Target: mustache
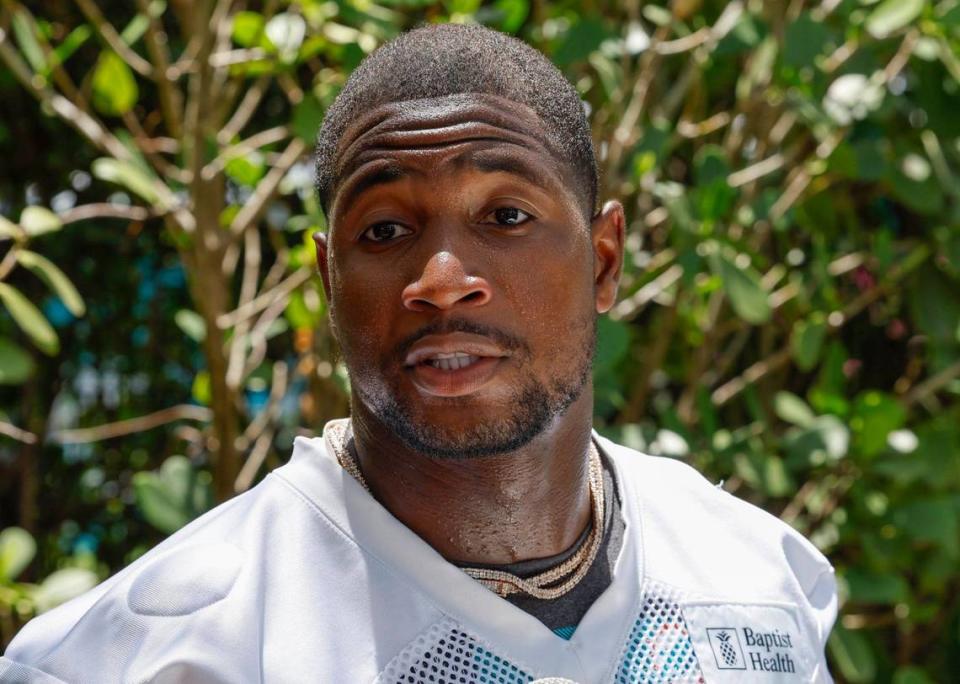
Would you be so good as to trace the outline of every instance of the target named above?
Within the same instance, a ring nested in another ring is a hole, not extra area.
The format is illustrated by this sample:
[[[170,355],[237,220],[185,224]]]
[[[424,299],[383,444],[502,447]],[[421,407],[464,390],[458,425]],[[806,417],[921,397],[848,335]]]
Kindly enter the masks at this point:
[[[460,332],[488,337],[493,340],[506,351],[515,352],[521,352],[528,355],[530,351],[529,346],[522,338],[491,326],[463,319],[437,319],[419,329],[401,341],[395,349],[394,355],[402,363],[414,344],[427,335],[436,335]]]

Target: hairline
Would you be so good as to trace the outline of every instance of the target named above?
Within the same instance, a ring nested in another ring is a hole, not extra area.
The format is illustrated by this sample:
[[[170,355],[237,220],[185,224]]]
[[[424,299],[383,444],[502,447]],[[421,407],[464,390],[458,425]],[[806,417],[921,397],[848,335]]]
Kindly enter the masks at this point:
[[[383,117],[384,112],[401,105],[420,105],[425,108],[451,100],[472,99],[482,104],[488,99],[509,103],[512,108],[519,108],[520,112],[508,109],[497,114],[515,121],[522,121],[524,117],[532,117],[533,130],[528,126],[506,127],[494,124],[514,133],[534,138],[546,152],[544,156],[554,168],[559,183],[582,208],[584,217],[588,220],[595,216],[597,200],[577,188],[576,178],[580,173],[573,158],[563,153],[563,148],[552,134],[552,130],[535,109],[523,102],[495,93],[479,91],[466,91],[434,97],[381,102],[361,119],[348,125],[340,135],[332,161],[332,165],[335,172],[326,197],[320,197],[323,208],[331,221],[337,197],[346,182],[360,167],[349,163],[343,156],[347,150],[359,141],[373,129],[390,119]],[[458,123],[470,123],[476,119],[468,119]],[[364,130],[355,132],[362,125]]]

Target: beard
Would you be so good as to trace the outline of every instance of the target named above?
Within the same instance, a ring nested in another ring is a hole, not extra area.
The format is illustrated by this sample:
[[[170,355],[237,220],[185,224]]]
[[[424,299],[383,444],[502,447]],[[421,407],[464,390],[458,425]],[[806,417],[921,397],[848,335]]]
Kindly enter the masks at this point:
[[[463,332],[488,336],[513,353],[522,373],[521,380],[501,405],[508,408],[494,419],[478,422],[467,428],[450,429],[424,419],[409,402],[402,399],[397,387],[381,387],[381,391],[365,392],[360,385],[354,385],[353,390],[357,397],[376,418],[402,441],[407,448],[435,459],[465,459],[504,454],[522,448],[543,432],[579,398],[590,379],[597,334],[596,316],[591,314],[575,328],[583,332],[568,365],[544,382],[536,377],[530,369],[532,359],[529,347],[521,340],[496,329],[464,321],[452,320],[427,326],[400,344],[393,356],[393,364],[405,357],[408,350],[417,340],[428,334]]]

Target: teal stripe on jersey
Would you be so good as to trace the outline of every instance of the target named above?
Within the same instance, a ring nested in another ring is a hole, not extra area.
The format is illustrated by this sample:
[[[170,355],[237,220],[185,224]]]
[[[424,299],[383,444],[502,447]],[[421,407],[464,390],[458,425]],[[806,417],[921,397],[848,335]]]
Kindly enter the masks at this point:
[[[576,629],[576,625],[570,626],[560,627],[553,630],[553,632],[565,640],[569,640],[572,636]]]

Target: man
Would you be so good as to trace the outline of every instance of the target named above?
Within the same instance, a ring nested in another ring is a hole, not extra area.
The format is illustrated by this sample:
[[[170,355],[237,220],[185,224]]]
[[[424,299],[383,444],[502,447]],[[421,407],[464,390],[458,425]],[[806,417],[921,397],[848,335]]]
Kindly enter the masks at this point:
[[[318,262],[352,388],[352,418],[327,424],[322,438],[297,439],[292,460],[253,490],[203,516],[97,589],[29,624],[0,661],[0,681],[524,682],[549,677],[584,683],[830,681],[822,651],[837,610],[832,568],[817,550],[781,521],[726,494],[677,461],[640,455],[592,434],[591,366],[596,317],[614,304],[624,239],[624,209],[615,202],[596,207],[597,175],[587,123],[577,93],[541,55],[515,39],[479,27],[431,26],[403,35],[368,58],[354,73],[325,119],[318,143],[318,190],[330,223],[329,235],[318,237]]]

